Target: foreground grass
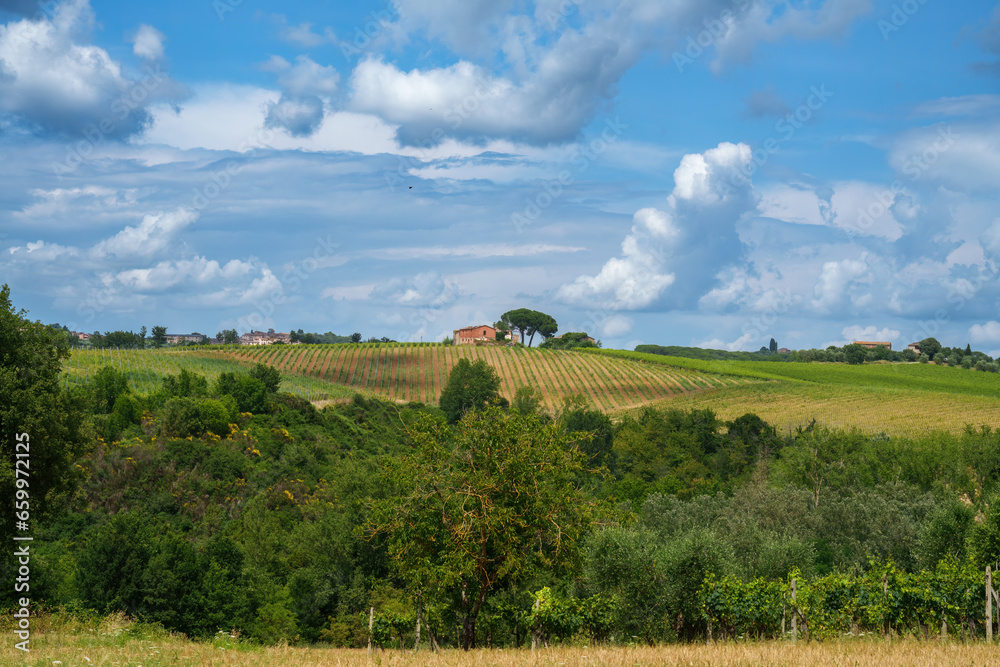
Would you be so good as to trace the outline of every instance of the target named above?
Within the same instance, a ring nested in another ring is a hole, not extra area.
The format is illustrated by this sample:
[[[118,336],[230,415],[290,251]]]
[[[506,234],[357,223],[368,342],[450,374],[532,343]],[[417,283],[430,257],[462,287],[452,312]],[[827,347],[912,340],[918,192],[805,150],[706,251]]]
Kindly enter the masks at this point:
[[[448,650],[436,653],[390,650],[374,652],[370,657],[366,650],[250,646],[221,632],[212,642],[190,642],[157,629],[138,625],[118,616],[89,622],[57,616],[33,619],[30,654],[15,649],[9,615],[0,626],[7,638],[0,650],[0,665],[126,666],[207,665],[217,666],[280,667],[335,665],[440,666],[475,665],[504,667],[518,665],[607,665],[611,666],[642,665],[831,665],[981,665],[997,663],[997,647],[981,643],[869,639],[857,638],[823,643],[783,642],[672,645],[661,647],[603,647],[542,649],[534,652],[526,649],[504,649],[472,651]]]

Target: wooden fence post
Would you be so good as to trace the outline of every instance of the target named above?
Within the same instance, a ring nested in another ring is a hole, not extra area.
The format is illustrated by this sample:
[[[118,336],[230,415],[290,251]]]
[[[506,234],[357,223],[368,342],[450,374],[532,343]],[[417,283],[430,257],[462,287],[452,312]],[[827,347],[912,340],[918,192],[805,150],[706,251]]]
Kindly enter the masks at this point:
[[[796,579],[792,578],[791,581],[791,590],[792,612],[791,616],[792,638],[793,643],[797,640],[797,613],[796,598],[797,594]]]
[[[414,651],[417,652],[419,651],[422,614],[422,599],[418,598],[417,605],[416,631],[415,634],[415,646]]]
[[[993,636],[993,615],[992,604],[993,600],[992,589],[992,574],[990,566],[987,566],[985,571],[986,597],[985,615],[986,625],[986,638],[988,642],[992,642]]]
[[[368,650],[369,656],[371,655],[373,643],[373,623],[374,611],[373,607],[370,608],[369,625],[369,633]]]
[[[538,646],[540,639],[540,634],[538,626],[537,620],[533,623],[532,632],[532,651],[536,650]],[[540,600],[536,599],[533,607],[536,612],[540,607]]]

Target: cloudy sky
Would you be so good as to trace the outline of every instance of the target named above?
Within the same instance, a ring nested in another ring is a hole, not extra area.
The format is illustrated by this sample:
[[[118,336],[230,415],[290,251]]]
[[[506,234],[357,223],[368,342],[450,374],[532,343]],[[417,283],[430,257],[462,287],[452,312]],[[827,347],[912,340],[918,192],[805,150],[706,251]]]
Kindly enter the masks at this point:
[[[774,337],[782,347],[809,348],[864,338],[905,344],[934,334],[943,342],[1000,354],[1000,5],[982,0],[454,0],[326,1],[180,0],[170,3],[0,0],[0,278],[31,317],[89,332],[165,325],[173,333],[276,328],[436,341],[460,326],[493,322],[507,309],[527,307],[551,313],[564,331],[588,331],[612,348],[648,343],[756,350]]]

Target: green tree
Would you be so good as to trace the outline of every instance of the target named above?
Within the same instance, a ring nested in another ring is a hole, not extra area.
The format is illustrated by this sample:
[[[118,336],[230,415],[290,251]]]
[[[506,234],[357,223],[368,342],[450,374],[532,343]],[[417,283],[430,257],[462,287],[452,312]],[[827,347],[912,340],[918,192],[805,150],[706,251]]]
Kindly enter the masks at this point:
[[[463,357],[453,368],[440,398],[440,407],[444,412],[449,423],[457,423],[466,412],[483,409],[488,405],[495,403],[507,404],[499,395],[500,379],[494,368],[481,359],[471,363]]]
[[[480,412],[468,413],[456,429],[425,417],[408,429],[415,453],[392,462],[388,475],[401,495],[372,503],[367,533],[386,536],[389,553],[413,593],[449,598],[462,616],[463,648],[474,648],[476,620],[490,592],[544,571],[557,576],[579,569],[581,539],[591,523],[593,508],[575,482],[586,470],[576,441],[557,423],[544,424],[535,416],[506,412],[495,406]]]
[[[240,340],[238,333],[235,329],[226,329],[221,332],[221,337],[224,344],[228,345],[232,345],[239,344]]]
[[[73,464],[93,441],[87,416],[86,399],[81,390],[64,390],[60,381],[62,363],[71,353],[63,332],[26,319],[26,311],[16,311],[11,303],[9,286],[0,287],[0,496],[7,499],[0,510],[0,537],[9,544],[14,525],[15,495],[19,478],[30,481],[30,518],[32,522],[43,518],[57,495],[71,491],[78,479]],[[29,454],[30,471],[24,465],[24,454]]]
[[[527,344],[530,348],[536,333],[541,335],[545,340],[551,337],[559,330],[555,319],[548,315],[537,311],[523,308],[509,311],[501,316],[500,324],[506,326],[508,330],[517,330],[520,334],[520,339],[523,344],[527,339]]]
[[[265,386],[268,393],[277,393],[281,380],[280,372],[274,367],[260,363],[257,363],[250,372],[250,376],[260,380]]]
[[[847,363],[853,365],[858,365],[863,364],[867,356],[868,349],[863,346],[858,344],[845,345],[843,349]]]
[[[777,352],[778,348],[778,344],[774,338],[771,338],[769,344],[769,353],[773,354]]]
[[[108,414],[112,412],[118,397],[129,392],[128,380],[119,370],[111,366],[103,366],[95,375],[91,383],[96,411],[103,414]]]
[[[931,337],[922,340],[918,344],[918,348],[921,354],[926,354],[930,360],[934,360],[936,354],[942,350],[942,344],[935,338]]]
[[[360,343],[362,339],[362,334],[357,332],[354,332],[350,337],[350,342],[353,343]]]
[[[152,347],[159,348],[166,344],[166,335],[167,327],[163,326],[153,326],[151,339]]]

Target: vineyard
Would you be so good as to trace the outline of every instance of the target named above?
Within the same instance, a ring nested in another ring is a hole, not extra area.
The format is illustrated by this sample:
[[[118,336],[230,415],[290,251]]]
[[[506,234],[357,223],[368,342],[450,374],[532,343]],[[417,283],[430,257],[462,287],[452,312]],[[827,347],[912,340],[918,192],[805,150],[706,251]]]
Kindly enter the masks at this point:
[[[223,355],[217,347],[215,350],[170,349],[74,349],[70,358],[64,365],[63,376],[65,386],[84,385],[101,367],[110,366],[125,374],[132,390],[139,394],[148,394],[158,390],[165,375],[177,375],[184,369],[204,376],[213,383],[222,372],[247,373],[250,364],[235,361],[231,356]],[[355,391],[306,376],[287,376],[282,378],[281,390],[309,400],[346,399],[353,395]]]
[[[397,400],[436,403],[452,367],[461,359],[484,360],[496,369],[502,381],[501,394],[511,400],[519,386],[530,385],[542,391],[545,406],[551,409],[559,407],[566,396],[581,395],[600,410],[616,410],[663,400],[704,390],[739,385],[746,381],[712,373],[636,362],[625,359],[580,354],[570,351],[484,346],[455,346],[435,344],[376,344],[239,347],[198,353],[245,363],[265,363],[276,367],[286,376],[313,378],[354,391],[369,392]]]
[[[146,394],[158,388],[163,377],[187,369],[214,381],[221,372],[246,372],[256,362],[275,366],[283,373],[282,390],[318,403],[347,400],[357,392],[396,400],[436,404],[452,367],[461,359],[484,360],[496,369],[501,379],[501,394],[511,400],[518,387],[529,385],[540,389],[545,407],[556,410],[567,396],[581,395],[594,407],[617,415],[635,414],[644,406],[711,409],[728,421],[751,411],[785,431],[815,420],[837,427],[912,437],[933,430],[960,433],[967,425],[1000,428],[1000,375],[924,364],[863,365],[708,361],[613,350],[591,352],[408,343],[274,346],[131,350],[75,349],[63,372],[66,385],[83,384],[102,366],[110,365],[125,373],[134,392]]]

